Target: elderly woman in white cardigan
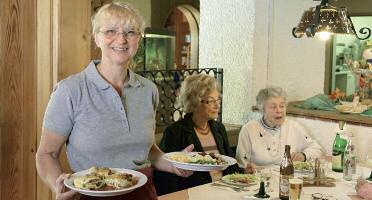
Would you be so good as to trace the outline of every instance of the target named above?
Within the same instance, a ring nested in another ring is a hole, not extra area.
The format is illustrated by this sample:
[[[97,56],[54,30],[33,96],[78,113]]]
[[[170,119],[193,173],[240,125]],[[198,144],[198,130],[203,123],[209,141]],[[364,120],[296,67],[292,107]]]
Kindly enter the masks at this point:
[[[287,104],[286,93],[279,87],[270,87],[260,90],[256,98],[257,104],[262,115],[262,118],[250,121],[242,127],[239,135],[239,139],[237,148],[236,157],[240,166],[245,168],[247,172],[251,172],[255,169],[257,165],[262,166],[276,164],[280,163],[280,161],[284,153],[284,146],[287,144],[291,146],[292,157],[293,161],[305,161],[308,159],[322,156],[322,149],[320,145],[308,135],[308,134],[302,125],[292,120],[286,119],[286,110]]]

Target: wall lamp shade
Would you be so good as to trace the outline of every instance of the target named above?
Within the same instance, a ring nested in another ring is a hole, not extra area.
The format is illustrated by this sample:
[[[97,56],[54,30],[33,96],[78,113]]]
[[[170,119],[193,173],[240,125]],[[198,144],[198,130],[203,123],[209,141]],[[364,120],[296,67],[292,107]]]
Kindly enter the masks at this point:
[[[292,29],[292,33],[295,38],[301,38],[304,34],[308,37],[314,37],[316,33],[325,32],[336,34],[351,34],[355,35],[358,39],[363,40],[369,38],[371,34],[371,29],[365,27],[361,28],[359,32],[364,35],[367,35],[364,37],[359,37],[356,32],[347,10],[345,7],[338,8],[328,4],[328,0],[322,0],[321,4],[315,7],[312,7],[304,12],[298,26]]]

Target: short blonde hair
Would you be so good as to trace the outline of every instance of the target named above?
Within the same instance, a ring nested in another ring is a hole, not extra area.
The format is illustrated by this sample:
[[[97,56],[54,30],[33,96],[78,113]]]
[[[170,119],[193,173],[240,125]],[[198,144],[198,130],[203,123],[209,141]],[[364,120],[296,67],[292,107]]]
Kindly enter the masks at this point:
[[[275,86],[271,86],[260,90],[257,96],[256,97],[257,106],[258,106],[260,112],[263,113],[264,111],[264,107],[267,100],[274,97],[281,97],[284,99],[286,106],[287,104],[287,95],[285,91],[280,87]]]
[[[92,34],[98,33],[101,30],[99,30],[104,22],[104,21],[109,20],[113,18],[116,18],[124,22],[124,26],[127,27],[133,28],[141,34],[139,35],[143,35],[145,26],[145,23],[143,18],[139,11],[130,4],[129,3],[117,1],[113,3],[107,4],[103,6],[93,15],[91,20],[92,24]]]
[[[219,92],[219,88],[217,82],[215,78],[209,75],[205,74],[199,74],[195,75],[192,75],[186,78],[182,84],[181,87],[180,91],[179,100],[183,108],[185,113],[189,113],[194,112],[195,108],[201,103],[202,98],[203,98],[210,94],[213,90],[217,89]]]

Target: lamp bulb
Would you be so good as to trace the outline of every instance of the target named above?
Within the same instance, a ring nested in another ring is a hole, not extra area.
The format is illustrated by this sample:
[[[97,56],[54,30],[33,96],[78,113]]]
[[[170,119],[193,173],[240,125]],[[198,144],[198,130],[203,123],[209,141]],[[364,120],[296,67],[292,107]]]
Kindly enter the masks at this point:
[[[330,37],[331,33],[327,32],[318,32],[317,34],[320,39],[323,40],[328,40]]]

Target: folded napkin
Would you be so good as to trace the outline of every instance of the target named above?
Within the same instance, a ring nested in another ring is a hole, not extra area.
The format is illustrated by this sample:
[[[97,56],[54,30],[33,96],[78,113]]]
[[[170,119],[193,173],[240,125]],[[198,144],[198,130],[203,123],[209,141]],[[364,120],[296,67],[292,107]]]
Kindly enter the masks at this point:
[[[360,114],[361,115],[367,117],[372,117],[372,108],[369,109]]]
[[[302,102],[295,104],[294,106],[306,109],[321,110],[328,110],[333,111],[335,110],[334,106],[337,105],[326,95],[322,94],[318,94]]]

